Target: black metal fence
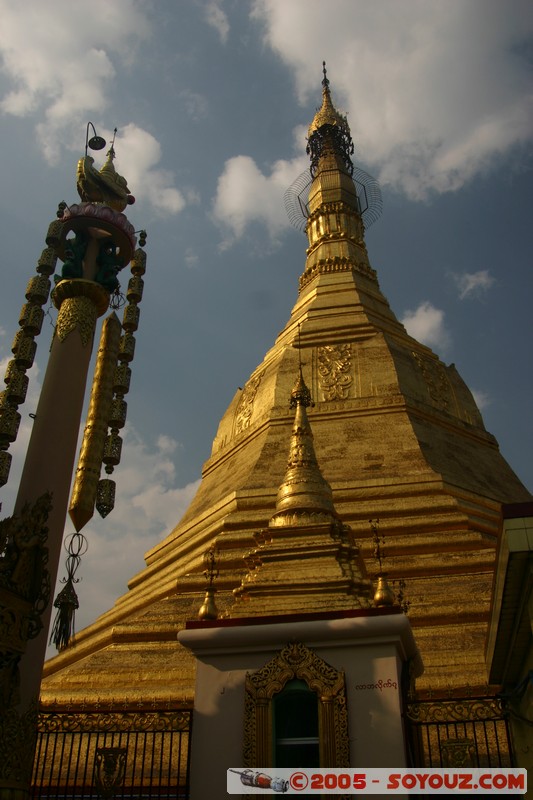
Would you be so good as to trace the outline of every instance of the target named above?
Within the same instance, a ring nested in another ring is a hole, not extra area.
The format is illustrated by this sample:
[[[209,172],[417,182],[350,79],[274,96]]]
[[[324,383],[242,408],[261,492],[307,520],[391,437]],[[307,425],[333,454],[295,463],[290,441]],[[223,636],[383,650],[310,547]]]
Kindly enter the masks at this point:
[[[192,715],[191,710],[142,712],[124,711],[56,713],[40,713],[31,795],[36,798],[149,798],[189,798],[189,762]]]
[[[471,698],[428,700],[408,704],[406,716],[412,765],[420,767],[512,767],[514,763],[508,719],[497,697],[476,697]]]

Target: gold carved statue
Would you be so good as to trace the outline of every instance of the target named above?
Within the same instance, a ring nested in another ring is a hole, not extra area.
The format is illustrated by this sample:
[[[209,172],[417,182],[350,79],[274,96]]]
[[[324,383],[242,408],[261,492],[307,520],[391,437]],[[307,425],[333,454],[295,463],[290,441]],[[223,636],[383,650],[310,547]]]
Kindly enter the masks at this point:
[[[82,201],[100,203],[108,206],[119,212],[123,212],[127,205],[135,203],[135,198],[131,195],[125,178],[116,172],[113,162],[115,155],[114,147],[112,142],[106,161],[100,170],[94,168],[94,159],[87,154],[79,160],[77,168],[77,190]]]

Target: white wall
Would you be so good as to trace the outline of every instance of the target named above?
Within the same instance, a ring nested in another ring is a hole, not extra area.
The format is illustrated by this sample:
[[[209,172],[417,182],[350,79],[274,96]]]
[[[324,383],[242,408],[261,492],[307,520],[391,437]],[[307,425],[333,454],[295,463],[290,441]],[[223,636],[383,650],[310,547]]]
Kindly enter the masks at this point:
[[[261,668],[290,641],[301,641],[330,665],[345,672],[348,710],[351,767],[405,767],[404,735],[401,714],[400,678],[402,663],[408,658],[415,658],[418,673],[423,669],[407,618],[403,614],[393,613],[378,616],[345,616],[333,619],[258,625],[256,620],[206,624],[180,632],[178,639],[197,656],[197,675],[192,743],[191,778],[191,800],[226,800],[226,772],[228,767],[242,767],[244,694],[246,674]]]

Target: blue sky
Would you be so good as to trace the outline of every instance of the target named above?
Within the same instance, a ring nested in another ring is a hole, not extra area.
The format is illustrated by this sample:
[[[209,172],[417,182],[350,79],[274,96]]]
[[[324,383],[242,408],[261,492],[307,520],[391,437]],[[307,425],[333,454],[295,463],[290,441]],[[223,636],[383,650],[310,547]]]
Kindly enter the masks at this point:
[[[62,0],[0,0],[1,261],[0,356],[2,367],[8,359],[26,283],[32,275],[58,201],[76,202],[75,167],[83,152],[87,120],[105,137],[117,126],[116,163],[138,201],[127,212],[134,226],[148,230],[148,261],[122,462],[115,472],[118,497],[112,516],[86,526],[89,548],[80,568],[78,629],[108,608],[143,564],[142,554],[177,523],[196,487],[220,418],[238,386],[243,385],[291,314],[305,258],[306,236],[290,227],[283,205],[284,190],[307,168],[305,132],[321,99],[322,61],[326,59],[334,102],[348,117],[356,147],[356,163],[380,181],[384,202],[383,217],[366,233],[370,259],[392,308],[411,333],[456,367],[478,398],[487,429],[497,437],[504,455],[529,488],[533,489],[531,337],[533,164],[533,7],[528,0],[297,0],[94,0],[90,5]],[[52,310],[39,340],[38,361],[32,373],[10,483],[2,491],[5,515],[11,508],[51,336]]]

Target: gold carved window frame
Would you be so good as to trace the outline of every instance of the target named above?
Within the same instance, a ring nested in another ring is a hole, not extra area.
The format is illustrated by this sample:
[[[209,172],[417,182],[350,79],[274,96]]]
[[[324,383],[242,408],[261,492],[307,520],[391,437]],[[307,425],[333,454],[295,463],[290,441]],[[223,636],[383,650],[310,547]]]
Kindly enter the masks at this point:
[[[287,682],[294,679],[303,680],[318,697],[319,721],[319,755],[321,767],[349,767],[349,747],[345,681],[344,672],[335,669],[302,643],[292,642],[285,647],[260,669],[252,673],[247,673],[245,685],[244,740],[243,762],[245,767],[260,768],[272,766],[272,698],[284,688]]]

